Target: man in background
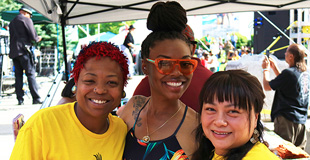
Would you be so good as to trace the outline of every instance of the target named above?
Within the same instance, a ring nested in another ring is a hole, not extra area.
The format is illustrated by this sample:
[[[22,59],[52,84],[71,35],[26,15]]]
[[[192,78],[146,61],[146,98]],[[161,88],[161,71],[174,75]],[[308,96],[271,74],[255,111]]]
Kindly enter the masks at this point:
[[[122,50],[124,55],[128,58],[129,72],[128,78],[131,79],[135,72],[134,69],[133,53],[134,47],[135,49],[134,42],[133,33],[135,29],[136,28],[132,25],[130,25],[128,34],[126,35],[123,45],[121,46],[121,50]]]
[[[132,25],[130,25],[128,34],[127,35],[124,41],[123,45],[125,45],[129,50],[132,55],[132,51],[133,53],[132,49],[134,49],[134,40],[133,35],[132,35],[135,29],[136,28]]]
[[[305,57],[305,51],[301,45],[297,44],[291,44],[288,48],[285,54],[285,61],[288,63],[289,67],[281,72],[273,59],[266,56],[262,63],[263,73],[263,86],[266,91],[275,90],[275,94],[271,111],[271,119],[274,123],[274,132],[276,133],[284,139],[291,142],[298,147],[305,149],[306,145],[307,138],[306,133],[306,128],[305,124],[307,119],[307,114],[309,103],[309,95],[310,77],[306,65],[304,57]],[[269,71],[271,68],[277,77],[270,81],[269,75],[270,75]]]
[[[34,28],[33,22],[31,19],[32,13],[32,9],[24,5],[19,11],[20,13],[11,21],[9,25],[10,39],[10,47],[9,58],[13,59],[13,63],[15,68],[15,90],[17,97],[18,105],[23,105],[24,103],[23,95],[24,97],[24,92],[22,88],[23,86],[23,76],[24,70],[28,80],[29,89],[33,99],[33,104],[42,104],[40,96],[38,92],[38,86],[35,77],[35,65],[31,54],[26,47],[31,46],[32,41],[40,42],[42,38],[38,36]]]

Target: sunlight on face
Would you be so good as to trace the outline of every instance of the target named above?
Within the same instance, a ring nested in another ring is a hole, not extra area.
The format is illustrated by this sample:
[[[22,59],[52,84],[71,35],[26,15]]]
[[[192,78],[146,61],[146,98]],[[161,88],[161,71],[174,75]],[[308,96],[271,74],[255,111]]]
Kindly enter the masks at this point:
[[[156,68],[154,64],[149,62],[145,61],[143,63],[143,67],[146,67],[148,71],[147,74],[149,76],[149,80],[152,94],[158,94],[165,98],[172,99],[179,99],[183,94],[189,85],[191,81],[193,74],[187,75],[182,74],[176,66],[173,71],[168,75],[161,74]],[[150,49],[150,54],[149,58],[153,60],[157,58],[178,59],[191,59],[191,52],[188,44],[180,39],[174,39],[172,40],[168,39],[162,41],[156,42],[156,45]]]
[[[98,117],[109,114],[116,107],[120,104],[123,87],[123,76],[120,65],[115,61],[108,57],[102,57],[97,61],[94,56],[88,60],[85,64],[79,75],[78,81],[76,85],[77,87],[77,91],[76,95],[77,99],[77,111],[78,111],[77,115],[81,115],[94,117]],[[96,92],[94,92],[94,88],[96,88]]]
[[[258,114],[254,114],[254,109],[252,109],[251,113],[243,109],[235,108],[233,103],[225,101],[226,102],[221,103],[216,100],[213,104],[208,103],[204,103],[201,114],[201,121],[203,130],[206,136],[212,143],[214,145],[216,154],[220,155],[224,155],[230,150],[238,147],[243,145],[248,142],[252,135],[254,130],[256,127]],[[249,113],[251,115],[251,119],[249,121]]]

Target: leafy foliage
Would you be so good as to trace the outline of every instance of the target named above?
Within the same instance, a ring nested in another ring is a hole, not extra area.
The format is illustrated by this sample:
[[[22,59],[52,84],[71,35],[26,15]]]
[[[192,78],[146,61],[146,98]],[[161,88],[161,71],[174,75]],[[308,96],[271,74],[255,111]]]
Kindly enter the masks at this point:
[[[0,0],[0,12],[7,11],[15,10],[19,10],[21,8],[22,4],[17,2],[14,0]],[[8,25],[7,21],[6,23],[2,24],[4,25]],[[1,15],[0,18],[1,20]]]
[[[241,46],[247,46],[248,45],[248,41],[247,37],[240,34],[241,33],[236,32],[235,34],[238,38],[236,46],[237,48],[241,48]]]
[[[128,21],[124,22],[116,22],[100,23],[100,31],[99,33],[110,31],[111,32],[117,34],[119,33],[119,29],[125,25],[129,26],[135,22],[136,21]],[[90,35],[94,35],[98,34],[98,24],[89,24],[88,26]],[[83,38],[87,36],[84,32],[79,29],[78,37],[81,38]],[[87,30],[87,25],[85,24],[83,25],[79,25],[86,30]]]
[[[0,12],[4,11],[19,10],[21,8],[22,4],[18,2],[17,2],[14,0],[1,0],[0,3]]]

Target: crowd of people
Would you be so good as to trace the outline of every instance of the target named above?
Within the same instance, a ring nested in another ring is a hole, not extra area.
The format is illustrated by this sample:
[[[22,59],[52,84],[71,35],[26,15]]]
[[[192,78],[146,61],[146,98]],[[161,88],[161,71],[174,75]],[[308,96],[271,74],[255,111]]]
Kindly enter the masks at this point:
[[[271,114],[275,127],[275,132],[285,139],[300,147],[304,148],[306,141],[305,132],[305,123],[308,108],[310,79],[304,60],[305,53],[301,46],[296,44],[290,45],[285,54],[285,59],[290,67],[281,72],[272,58],[266,56],[262,63],[262,71],[264,75],[263,86],[256,77],[242,70],[218,71],[217,67],[213,62],[222,51],[212,47],[212,40],[207,37],[211,51],[201,57],[195,57],[197,43],[191,28],[187,23],[186,11],[178,2],[172,1],[164,2],[160,1],[153,5],[147,18],[147,28],[152,31],[144,40],[141,47],[142,69],[146,76],[137,87],[133,97],[117,111],[117,116],[110,113],[120,105],[121,99],[125,97],[124,88],[127,84],[130,72],[129,59],[119,48],[110,43],[104,42],[92,42],[80,51],[72,71],[72,78],[68,83],[62,94],[64,98],[56,106],[43,109],[34,114],[19,131],[11,156],[10,160],[29,159],[95,159],[152,160],[164,159],[179,160],[191,159],[196,160],[208,159],[212,160],[281,159],[270,150],[263,136],[264,130],[260,113],[264,105],[265,96],[264,91],[275,90],[276,92]],[[236,60],[241,56],[234,48],[237,39],[233,33],[234,43],[231,37],[221,48],[226,51],[225,44],[230,45],[227,48],[228,60]],[[274,80],[269,80],[269,72],[271,68],[277,76]],[[125,41],[131,50],[130,42]],[[244,48],[245,54],[251,54]]]
[[[203,65],[214,73],[214,72],[221,71],[225,70],[225,66],[226,66],[228,61],[234,61],[239,60],[242,56],[247,55],[253,55],[253,48],[252,48],[248,46],[238,46],[237,44],[237,40],[238,38],[234,32],[232,32],[231,35],[228,32],[225,38],[220,37],[216,38],[217,37],[212,37],[208,34],[201,42],[205,44],[204,45],[200,45],[196,50],[194,56],[200,58],[201,61]],[[200,47],[203,46],[205,47]]]

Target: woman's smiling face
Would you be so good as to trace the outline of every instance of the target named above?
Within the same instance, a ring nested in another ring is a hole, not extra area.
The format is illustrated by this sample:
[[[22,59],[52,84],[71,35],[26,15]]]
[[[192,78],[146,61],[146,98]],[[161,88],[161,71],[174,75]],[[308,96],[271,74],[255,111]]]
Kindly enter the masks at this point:
[[[236,108],[233,103],[225,101],[223,102],[219,102],[215,99],[214,103],[204,103],[201,114],[201,120],[203,131],[207,138],[211,141],[215,148],[215,152],[219,155],[224,155],[230,150],[241,146],[248,142],[253,134],[254,128],[256,128],[258,115],[254,113],[254,109],[253,108],[250,114],[247,110]],[[249,120],[249,114],[251,115]]]
[[[123,87],[123,76],[120,65],[109,57],[102,57],[96,60],[94,56],[85,63],[83,68],[80,73],[76,86],[77,86],[77,91],[76,95],[77,99],[77,112],[85,116],[98,117],[109,114],[116,107],[120,104]]]
[[[181,66],[176,66],[172,72],[167,75],[162,74],[157,70],[155,65],[145,60],[142,67],[146,67],[147,73],[149,79],[152,95],[156,93],[170,99],[179,99],[183,94],[189,85],[193,75],[192,73],[188,75],[183,75],[177,68]],[[191,59],[191,52],[189,46],[184,41],[177,39],[171,40],[167,39],[162,41],[156,42],[156,45],[150,49],[150,54],[149,59],[155,60],[156,58],[175,59]]]

